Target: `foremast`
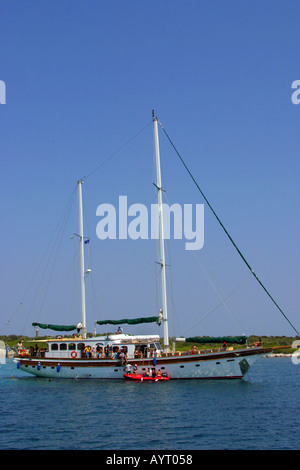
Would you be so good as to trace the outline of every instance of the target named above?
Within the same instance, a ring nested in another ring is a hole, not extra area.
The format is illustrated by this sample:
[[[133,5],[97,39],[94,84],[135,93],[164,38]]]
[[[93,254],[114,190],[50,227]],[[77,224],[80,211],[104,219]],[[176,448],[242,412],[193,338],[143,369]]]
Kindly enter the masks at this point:
[[[156,181],[155,186],[157,190],[158,204],[158,215],[159,229],[160,251],[160,260],[159,264],[161,265],[161,286],[162,306],[163,322],[164,344],[164,351],[169,351],[168,315],[167,304],[166,279],[166,266],[165,257],[164,234],[164,221],[163,214],[162,189],[161,176],[160,153],[159,145],[158,126],[158,119],[154,115],[154,111],[152,112],[153,120],[154,142],[154,147],[156,167]]]
[[[81,297],[81,311],[82,335],[85,340],[86,336],[86,308],[85,287],[85,277],[84,279],[85,274],[84,261],[84,246],[83,223],[83,216],[82,193],[82,187],[83,181],[79,179],[78,184],[78,193],[79,215],[79,223],[80,257],[80,275]]]

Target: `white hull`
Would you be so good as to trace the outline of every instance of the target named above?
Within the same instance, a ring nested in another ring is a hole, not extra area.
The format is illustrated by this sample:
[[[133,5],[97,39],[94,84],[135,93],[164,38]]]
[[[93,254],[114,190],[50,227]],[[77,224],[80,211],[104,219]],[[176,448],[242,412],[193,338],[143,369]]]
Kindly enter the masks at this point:
[[[177,356],[160,358],[156,360],[156,370],[161,369],[161,371],[167,373],[170,379],[242,379],[256,359],[271,352],[269,349],[255,348],[240,350],[233,352],[216,353],[193,355],[186,356],[181,358]],[[16,358],[15,361],[20,369],[36,376],[47,378],[76,379],[122,379],[125,372],[124,367],[117,360],[93,359],[60,359]],[[138,368],[136,372],[143,373],[150,367],[154,367],[152,363],[152,359],[132,359],[131,365],[137,364]]]

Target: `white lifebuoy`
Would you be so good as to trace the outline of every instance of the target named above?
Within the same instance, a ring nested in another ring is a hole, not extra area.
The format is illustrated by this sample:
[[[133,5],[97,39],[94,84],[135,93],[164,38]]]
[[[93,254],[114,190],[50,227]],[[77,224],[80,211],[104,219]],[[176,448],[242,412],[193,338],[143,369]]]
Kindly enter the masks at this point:
[[[71,356],[72,358],[76,358],[77,356],[77,352],[76,351],[72,351]]]

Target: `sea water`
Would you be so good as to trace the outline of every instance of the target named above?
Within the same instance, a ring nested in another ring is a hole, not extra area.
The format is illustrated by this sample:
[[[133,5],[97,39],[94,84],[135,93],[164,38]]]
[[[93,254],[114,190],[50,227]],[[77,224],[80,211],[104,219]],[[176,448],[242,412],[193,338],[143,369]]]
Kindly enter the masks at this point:
[[[136,383],[124,381],[43,379],[34,377],[19,370],[10,358],[0,365],[1,419],[0,450],[135,450],[206,450],[221,449],[267,450],[300,449],[300,409],[299,404],[300,364],[293,363],[292,357],[264,357],[256,362],[243,380],[189,380],[162,382]]]

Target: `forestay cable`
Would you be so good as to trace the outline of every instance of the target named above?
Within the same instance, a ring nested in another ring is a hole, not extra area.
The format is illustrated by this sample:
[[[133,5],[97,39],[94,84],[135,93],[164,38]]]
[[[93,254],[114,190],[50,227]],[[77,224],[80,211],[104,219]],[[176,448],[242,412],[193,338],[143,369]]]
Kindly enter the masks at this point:
[[[252,268],[228,232],[218,216],[209,202],[193,176],[191,172],[182,158],[168,134],[161,123],[158,121],[167,138],[174,149],[180,160],[191,178],[204,199],[210,209],[214,215],[234,247],[244,262],[255,278],[267,294],[274,304],[291,326],[298,335],[300,334],[297,330],[287,317],[274,299],[268,291],[262,282]]]

